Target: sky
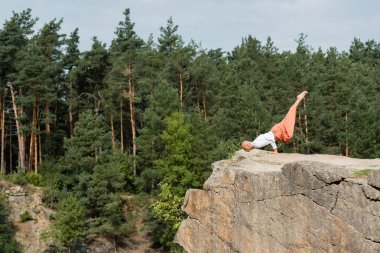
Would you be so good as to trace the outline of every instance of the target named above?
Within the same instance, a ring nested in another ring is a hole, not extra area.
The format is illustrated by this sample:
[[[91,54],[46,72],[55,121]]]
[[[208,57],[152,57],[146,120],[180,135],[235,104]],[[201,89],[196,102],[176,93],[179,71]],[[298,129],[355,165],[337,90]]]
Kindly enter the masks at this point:
[[[62,33],[69,34],[78,26],[80,38],[80,47],[82,51],[91,49],[92,37],[96,36],[99,40],[109,45],[115,36],[114,32],[119,22],[123,20],[123,11],[130,7],[131,19],[135,24],[135,31],[145,41],[152,33],[156,41],[160,33],[160,27],[166,27],[168,18],[172,17],[174,24],[179,26],[178,33],[187,44],[191,39],[206,49],[213,49],[220,48],[225,51],[230,51],[241,43],[243,37],[251,35],[264,43],[269,35],[272,39],[274,45],[281,51],[289,50],[294,51],[297,45],[295,41],[301,32],[307,35],[306,43],[316,51],[320,46],[324,51],[333,46],[340,51],[348,51],[352,41],[355,37],[363,41],[371,40],[380,41],[380,0],[227,0],[84,0],[0,0],[0,19],[1,25],[12,16],[12,11],[19,12],[28,8],[32,8],[32,15],[39,18],[36,29],[42,28],[43,24],[55,18],[63,18]]]

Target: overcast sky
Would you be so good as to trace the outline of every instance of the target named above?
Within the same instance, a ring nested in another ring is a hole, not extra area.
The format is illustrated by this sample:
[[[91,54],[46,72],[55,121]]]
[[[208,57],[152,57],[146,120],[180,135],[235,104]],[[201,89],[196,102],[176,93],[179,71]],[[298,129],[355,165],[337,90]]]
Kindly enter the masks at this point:
[[[325,50],[332,46],[337,47],[339,51],[347,51],[355,36],[363,41],[373,39],[380,42],[380,0],[374,0],[228,0],[92,0],[0,0],[0,19],[1,25],[12,16],[12,10],[17,12],[31,7],[33,16],[39,17],[38,28],[54,18],[63,18],[62,32],[68,34],[77,27],[79,28],[81,50],[90,49],[92,36],[97,36],[101,41],[110,44],[117,24],[124,18],[122,13],[125,8],[130,8],[132,20],[135,24],[135,30],[142,39],[146,40],[151,33],[156,40],[159,35],[159,28],[166,25],[168,19],[171,15],[174,23],[179,26],[178,32],[186,43],[192,39],[206,49],[212,49],[221,48],[226,51],[230,51],[236,46],[240,44],[242,38],[249,35],[257,38],[264,43],[269,35],[272,39],[276,47],[282,50],[294,50],[296,46],[295,40],[301,32],[308,35],[306,42],[316,50],[320,47]]]

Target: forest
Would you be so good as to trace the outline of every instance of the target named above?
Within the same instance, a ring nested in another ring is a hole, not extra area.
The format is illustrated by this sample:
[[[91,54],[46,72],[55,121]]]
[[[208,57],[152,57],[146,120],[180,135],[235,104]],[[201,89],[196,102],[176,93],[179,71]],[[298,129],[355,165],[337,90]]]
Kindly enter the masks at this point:
[[[252,140],[258,135],[267,131],[284,116],[299,92],[306,90],[310,93],[299,107],[294,138],[289,144],[279,144],[279,152],[295,152],[307,154],[330,154],[361,158],[380,158],[380,44],[374,40],[363,41],[354,37],[349,50],[340,52],[335,46],[325,50],[311,48],[307,43],[307,35],[301,33],[295,40],[295,51],[280,51],[269,36],[263,43],[251,35],[241,39],[241,43],[230,52],[219,49],[205,49],[194,41],[184,42],[171,16],[161,28],[158,39],[151,36],[145,41],[135,32],[129,9],[124,10],[124,19],[115,25],[115,36],[109,46],[94,36],[91,49],[82,53],[79,49],[79,29],[63,35],[61,28],[63,20],[55,19],[34,31],[38,18],[28,9],[11,16],[0,29],[0,154],[1,178],[18,183],[29,183],[45,188],[44,203],[57,211],[53,218],[54,226],[45,236],[55,238],[62,247],[70,248],[76,240],[85,240],[89,234],[108,238],[117,246],[133,232],[133,217],[124,206],[130,205],[127,194],[143,199],[149,207],[144,217],[144,227],[151,235],[153,247],[169,252],[181,251],[172,241],[184,214],[181,210],[184,194],[188,188],[200,188],[211,173],[211,162],[227,158],[240,148],[240,142],[245,139]],[[6,202],[0,195],[0,247],[6,252],[20,252],[18,245],[10,240],[13,230],[6,221]]]

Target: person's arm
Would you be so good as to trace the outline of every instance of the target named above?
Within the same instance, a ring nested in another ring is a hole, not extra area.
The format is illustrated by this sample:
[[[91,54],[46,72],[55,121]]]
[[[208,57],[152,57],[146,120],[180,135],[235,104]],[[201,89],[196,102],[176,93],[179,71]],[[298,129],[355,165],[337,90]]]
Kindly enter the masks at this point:
[[[273,154],[278,154],[278,149],[276,144],[274,140],[274,143],[272,140],[270,143],[273,149]]]

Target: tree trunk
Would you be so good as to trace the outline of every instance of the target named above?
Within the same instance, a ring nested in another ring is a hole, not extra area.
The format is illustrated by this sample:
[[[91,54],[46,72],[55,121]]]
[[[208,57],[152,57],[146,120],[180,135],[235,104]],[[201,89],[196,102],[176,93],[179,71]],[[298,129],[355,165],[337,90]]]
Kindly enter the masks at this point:
[[[37,143],[38,145],[37,139],[38,141],[37,134],[35,134],[34,137],[34,143],[35,141],[34,148],[35,146],[34,155],[34,173],[37,174],[38,174],[38,147]]]
[[[207,112],[206,101],[206,97],[204,93],[203,96],[203,103],[204,117],[206,121],[207,119]]]
[[[42,164],[42,148],[41,137],[42,136],[38,135],[39,150],[39,163]],[[40,126],[38,126],[38,129],[40,129]]]
[[[33,113],[32,118],[31,133],[30,140],[29,159],[29,169],[27,170],[31,171],[34,167],[34,171],[37,175],[38,158],[38,154],[37,137],[37,110],[39,102],[39,99],[37,95],[35,95],[35,100],[33,104]]]
[[[112,149],[115,149],[115,134],[114,125],[113,116],[111,113],[110,120],[111,125],[112,137]]]
[[[201,117],[201,114],[200,101],[198,89],[199,88],[195,87],[196,91],[197,102],[197,106],[199,117]]]
[[[180,70],[179,74],[180,88],[180,96],[181,108],[183,108],[183,82],[182,77],[182,73]]]
[[[130,116],[132,135],[132,139],[133,155],[134,159],[136,156],[136,137],[135,120],[134,109],[133,105],[134,97],[134,89],[132,85],[132,81],[130,77],[128,78],[129,92],[129,97],[130,103],[129,101],[130,109]],[[138,175],[137,174],[135,161],[133,162],[134,172],[134,176]]]
[[[70,105],[69,107],[69,121],[70,135],[70,139],[73,135],[73,116],[72,111]]]
[[[45,129],[47,136],[48,139],[50,139],[51,130],[50,125],[50,117],[49,106],[47,102],[46,101],[45,108]]]
[[[3,92],[1,91],[0,97],[0,101],[1,125],[1,159],[0,163],[1,169],[1,174],[4,175],[6,174],[5,153],[5,145],[6,147],[5,138],[5,96]]]
[[[68,98],[69,97],[68,101],[69,107],[68,105],[69,115],[69,125],[70,135],[70,139],[73,135],[73,118],[72,107],[72,103],[70,99],[71,99],[72,95],[72,84],[70,81],[69,88],[69,94]]]
[[[346,130],[345,128],[346,134],[345,138],[346,144],[345,153],[346,157],[349,157],[349,152],[348,139],[347,134],[348,136],[348,115],[346,110],[345,114],[346,128]]]
[[[38,139],[40,139],[38,128],[39,114],[40,114],[39,111],[38,101],[37,103],[36,111],[35,126],[35,130],[36,130],[34,134],[34,149],[35,147],[34,154],[34,173],[37,174],[38,174]]]
[[[58,117],[58,103],[56,103],[55,106],[55,110],[54,117],[55,115],[54,120],[54,125],[53,132],[55,128],[56,129],[57,129]],[[50,132],[49,133],[50,135],[51,131],[49,127]]]
[[[124,144],[123,127],[123,99],[121,95],[120,100],[120,136],[121,150],[124,151]]]
[[[18,148],[19,146],[18,153],[18,160],[19,172],[24,172],[26,167],[25,164],[25,137],[21,130],[22,126],[22,124],[19,118],[22,113],[23,113],[23,109],[22,106],[17,107],[15,100],[15,98],[13,86],[11,81],[9,81],[10,88],[14,113],[15,115],[16,124],[18,140]],[[22,95],[20,89],[20,96]]]
[[[10,165],[9,169],[11,174],[13,173],[13,165],[12,158],[13,160],[12,153],[12,122],[13,121],[9,120],[9,167]]]
[[[29,156],[29,160],[28,167],[27,171],[31,171],[33,166],[34,150],[34,137],[33,128],[32,126],[32,131],[30,135],[30,139]],[[32,113],[34,114],[34,112]],[[34,117],[34,115],[32,116]]]

